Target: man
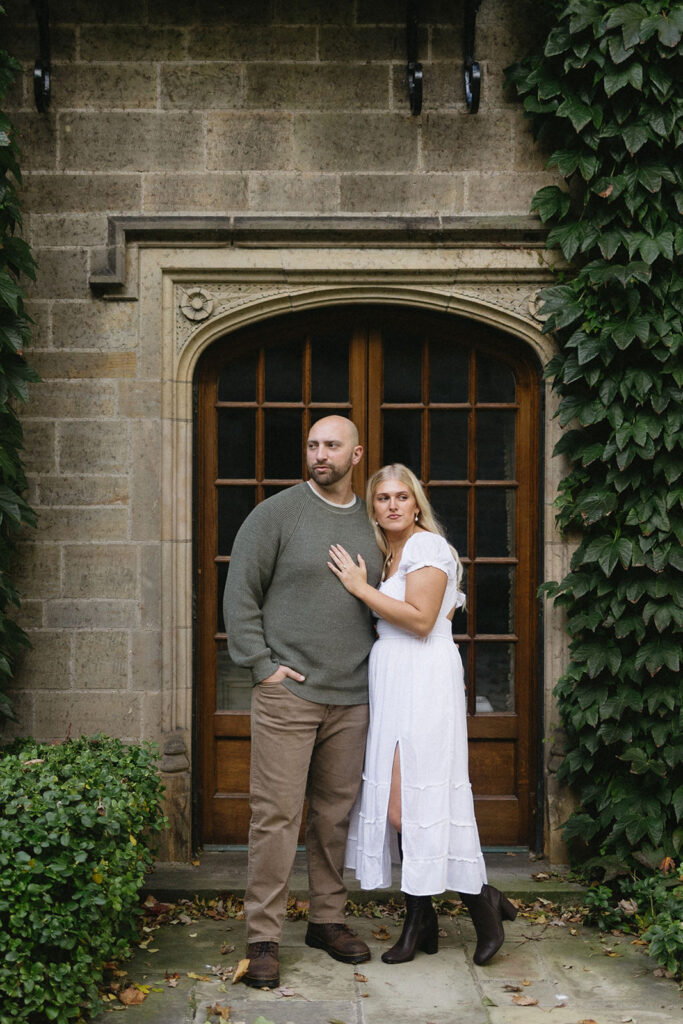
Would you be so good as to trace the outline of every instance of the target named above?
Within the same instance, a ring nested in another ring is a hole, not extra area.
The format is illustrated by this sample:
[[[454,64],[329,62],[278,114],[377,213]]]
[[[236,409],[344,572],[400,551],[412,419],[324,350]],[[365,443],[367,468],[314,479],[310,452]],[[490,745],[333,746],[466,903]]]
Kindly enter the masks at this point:
[[[342,416],[328,416],[312,425],[307,442],[307,467],[311,478],[264,501],[247,517],[234,541],[224,600],[230,655],[237,664],[251,668],[253,680],[251,746],[249,865],[245,902],[249,966],[244,981],[259,988],[279,986],[279,946],[304,799],[308,799],[306,841],[311,903],[305,942],[345,963],[362,963],[370,958],[369,948],[344,923],[345,887],[342,876],[349,815],[360,785],[368,720],[367,659],[375,636],[367,609],[344,589],[327,566],[330,544],[337,543],[365,558],[372,586],[379,582],[382,561],[362,502],[352,491],[351,476],[363,453],[355,424]]]

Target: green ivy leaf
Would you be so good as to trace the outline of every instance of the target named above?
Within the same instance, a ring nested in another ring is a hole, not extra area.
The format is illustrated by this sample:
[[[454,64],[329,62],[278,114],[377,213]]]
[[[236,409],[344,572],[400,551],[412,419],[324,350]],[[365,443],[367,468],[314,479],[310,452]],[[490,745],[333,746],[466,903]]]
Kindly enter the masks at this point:
[[[544,50],[546,56],[556,56],[565,52],[569,47],[571,42],[571,38],[569,30],[566,26],[561,25],[552,29],[548,36]]]
[[[631,48],[641,41],[641,26],[646,16],[646,10],[638,3],[628,3],[619,6],[608,15],[606,22],[606,29],[621,28],[624,47]]]
[[[570,207],[570,198],[568,194],[556,186],[546,186],[536,193],[531,204],[531,210],[538,212],[544,222],[556,217],[561,220],[567,213]]]
[[[558,106],[557,111],[557,116],[569,118],[577,134],[587,124],[593,120],[593,112],[592,107],[580,101],[577,97],[571,96]]]
[[[641,123],[637,123],[625,127],[622,131],[622,137],[627,148],[631,156],[640,150],[650,137],[650,133],[647,127]]]
[[[4,302],[16,314],[19,310],[19,304],[23,294],[23,290],[18,283],[5,272],[0,272],[0,301]]]

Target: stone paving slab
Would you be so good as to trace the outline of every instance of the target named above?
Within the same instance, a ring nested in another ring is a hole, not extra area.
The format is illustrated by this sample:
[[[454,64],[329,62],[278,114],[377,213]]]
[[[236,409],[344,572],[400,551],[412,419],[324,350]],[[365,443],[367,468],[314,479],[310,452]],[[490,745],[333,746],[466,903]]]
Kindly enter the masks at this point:
[[[118,1003],[105,1006],[93,1019],[93,1024],[116,1024],[116,1014],[124,1012],[126,1024],[217,1024],[219,1017],[208,1015],[207,1006],[231,1006],[230,1024],[491,1024],[576,1024],[587,1020],[602,1024],[680,1024],[682,1017],[681,993],[675,982],[652,974],[656,964],[626,937],[602,936],[597,931],[579,925],[563,927],[533,923],[521,918],[506,926],[507,941],[492,963],[480,969],[471,962],[476,936],[466,915],[440,916],[440,949],[437,955],[418,954],[412,963],[390,966],[381,963],[381,954],[400,932],[400,925],[389,919],[352,918],[349,923],[370,945],[373,960],[357,967],[337,963],[321,951],[308,948],[304,942],[306,922],[285,922],[281,952],[281,990],[257,990],[217,978],[211,968],[234,966],[243,955],[246,941],[244,921],[197,920],[188,925],[164,925],[155,931],[149,950],[138,949],[126,965],[130,981],[156,988],[141,1005],[125,1008]],[[517,994],[537,1000],[537,1005],[517,1006],[512,1000]],[[177,988],[168,988],[164,972],[180,974]],[[374,937],[383,923],[392,937],[383,943]],[[234,951],[221,955],[223,943],[234,945]],[[557,1005],[560,993],[568,998],[565,1006]],[[520,992],[505,990],[512,985]]]

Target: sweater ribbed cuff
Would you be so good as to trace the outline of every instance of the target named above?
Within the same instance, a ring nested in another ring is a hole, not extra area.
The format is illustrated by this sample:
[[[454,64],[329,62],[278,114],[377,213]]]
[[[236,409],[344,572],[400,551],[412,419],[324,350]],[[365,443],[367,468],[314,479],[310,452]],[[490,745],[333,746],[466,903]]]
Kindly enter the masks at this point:
[[[265,656],[258,660],[255,664],[251,666],[252,680],[252,685],[257,685],[263,680],[269,677],[280,667],[278,663],[273,662],[269,657]]]

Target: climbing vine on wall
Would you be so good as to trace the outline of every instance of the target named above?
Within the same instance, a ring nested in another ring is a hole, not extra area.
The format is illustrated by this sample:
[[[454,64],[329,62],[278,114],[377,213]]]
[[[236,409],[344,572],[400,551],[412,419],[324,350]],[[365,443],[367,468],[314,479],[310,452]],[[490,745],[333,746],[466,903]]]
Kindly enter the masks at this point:
[[[561,484],[556,506],[559,527],[581,537],[566,578],[543,587],[566,612],[570,641],[570,664],[555,690],[568,745],[559,776],[573,787],[580,803],[565,825],[565,834],[578,858],[608,852],[631,862],[681,853],[683,846],[683,676],[681,672],[683,609],[683,366],[681,355],[683,284],[681,270],[683,193],[681,69],[683,9],[680,3],[651,0],[628,4],[612,0],[575,0],[553,4],[555,19],[541,56],[529,58],[507,70],[508,80],[522,98],[536,136],[551,149],[549,165],[558,169],[568,186],[541,188],[531,206],[550,227],[547,246],[560,248],[571,269],[541,295],[546,331],[554,331],[560,351],[546,369],[560,398],[558,415],[565,432],[555,451],[569,457],[571,470]]]
[[[26,482],[21,459],[22,431],[16,407],[27,400],[27,384],[38,379],[21,353],[30,336],[30,324],[23,305],[22,275],[34,278],[34,264],[28,245],[17,233],[21,226],[21,216],[16,189],[21,180],[12,126],[0,107],[0,722],[14,715],[7,691],[18,652],[27,642],[26,634],[15,623],[11,614],[18,604],[18,596],[10,577],[11,560],[17,536],[23,526],[34,522],[33,513],[24,498]],[[0,48],[0,105],[20,68],[19,64]],[[0,15],[5,13],[0,5]]]

